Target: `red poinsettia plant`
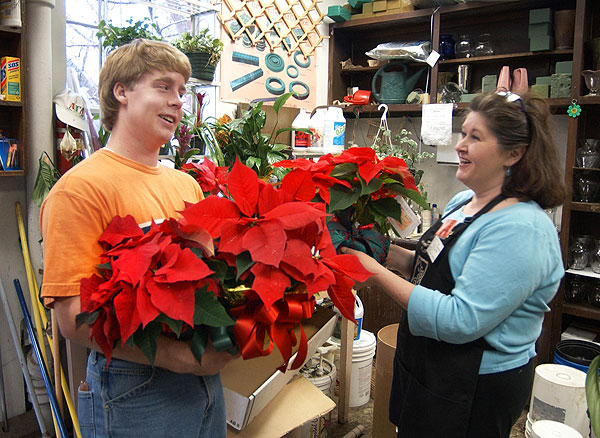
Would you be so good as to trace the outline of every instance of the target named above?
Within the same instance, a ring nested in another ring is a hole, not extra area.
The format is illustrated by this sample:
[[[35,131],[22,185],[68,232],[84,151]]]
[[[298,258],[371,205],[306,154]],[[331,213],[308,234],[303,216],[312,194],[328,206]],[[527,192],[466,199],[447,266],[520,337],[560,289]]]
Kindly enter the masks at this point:
[[[418,190],[413,177],[404,159],[391,156],[379,159],[372,148],[364,147],[352,147],[337,155],[328,154],[320,157],[318,161],[303,159],[280,161],[273,166],[292,169],[282,179],[281,188],[284,192],[291,193],[297,200],[323,202],[327,206],[326,211],[334,215],[335,219],[328,222],[329,229],[336,248],[342,244],[371,254],[382,263],[385,259],[392,228],[389,218],[402,222],[402,209],[395,197],[399,196],[410,199],[424,208],[429,208],[427,203]]]
[[[353,320],[354,300],[352,289],[355,281],[364,281],[371,275],[353,255],[336,253],[326,225],[328,214],[323,203],[303,200],[258,178],[255,172],[237,161],[228,173],[206,160],[205,164],[188,166],[186,170],[195,175],[206,193],[214,193],[198,203],[186,206],[179,219],[169,218],[159,225],[153,223],[145,233],[131,217],[114,219],[99,239],[104,248],[97,274],[81,281],[81,311],[77,321],[91,325],[91,336],[110,360],[114,346],[120,342],[139,347],[152,364],[156,350],[156,339],[160,334],[188,340],[198,361],[210,338],[217,349],[233,351],[237,346],[245,359],[270,354],[276,344],[283,357],[282,370],[286,369],[297,340],[293,328],[300,326],[299,352],[291,368],[299,368],[305,359],[307,342],[301,323],[302,319],[310,317],[315,309],[315,293],[325,290],[336,306],[346,318]]]

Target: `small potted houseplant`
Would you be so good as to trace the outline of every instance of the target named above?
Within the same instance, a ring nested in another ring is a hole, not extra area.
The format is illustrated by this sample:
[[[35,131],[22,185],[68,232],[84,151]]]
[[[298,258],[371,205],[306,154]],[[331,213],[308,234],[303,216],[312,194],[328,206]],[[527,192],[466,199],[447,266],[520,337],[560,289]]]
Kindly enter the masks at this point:
[[[192,35],[188,32],[184,32],[171,43],[188,56],[192,69],[192,77],[203,80],[212,81],[214,77],[215,68],[220,59],[223,48],[223,44],[220,39],[212,37],[208,32],[208,28],[201,30],[197,35]]]
[[[98,31],[96,35],[102,42],[102,46],[109,51],[126,44],[136,39],[141,38],[153,40],[162,40],[158,27],[155,23],[150,22],[148,18],[144,18],[143,20],[134,22],[132,18],[125,21],[130,25],[123,27],[119,27],[106,22],[105,20],[101,20],[98,25]]]

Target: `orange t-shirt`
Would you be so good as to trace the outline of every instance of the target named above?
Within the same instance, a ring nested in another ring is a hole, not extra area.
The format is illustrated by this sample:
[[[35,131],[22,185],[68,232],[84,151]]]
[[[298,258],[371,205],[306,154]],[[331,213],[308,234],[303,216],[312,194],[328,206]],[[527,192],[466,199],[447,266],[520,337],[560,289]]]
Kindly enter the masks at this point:
[[[103,249],[98,242],[99,237],[114,217],[132,215],[138,224],[171,217],[179,217],[178,212],[184,209],[185,202],[194,203],[203,198],[200,186],[189,174],[163,166],[151,167],[126,158],[106,149],[101,149],[63,175],[51,190],[41,209],[40,219],[43,242],[44,272],[41,295],[50,306],[56,297],[78,296],[80,279],[93,275]]]

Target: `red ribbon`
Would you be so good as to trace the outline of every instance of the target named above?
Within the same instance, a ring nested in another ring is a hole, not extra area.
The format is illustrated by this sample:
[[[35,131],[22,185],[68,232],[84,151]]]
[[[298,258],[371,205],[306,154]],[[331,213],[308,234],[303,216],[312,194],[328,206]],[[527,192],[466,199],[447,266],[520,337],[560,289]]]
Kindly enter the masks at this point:
[[[285,363],[278,370],[285,372],[292,353],[292,348],[297,342],[294,329],[297,324],[300,328],[300,342],[297,355],[290,369],[297,369],[303,364],[307,353],[307,338],[301,323],[302,319],[309,318],[314,314],[315,300],[313,296],[309,297],[307,293],[287,294],[267,309],[256,293],[249,293],[245,304],[231,309],[231,315],[237,319],[234,328],[234,334],[244,359],[248,359],[261,356],[265,356],[271,353],[275,343],[278,347]],[[265,336],[268,332],[268,345],[265,346]]]

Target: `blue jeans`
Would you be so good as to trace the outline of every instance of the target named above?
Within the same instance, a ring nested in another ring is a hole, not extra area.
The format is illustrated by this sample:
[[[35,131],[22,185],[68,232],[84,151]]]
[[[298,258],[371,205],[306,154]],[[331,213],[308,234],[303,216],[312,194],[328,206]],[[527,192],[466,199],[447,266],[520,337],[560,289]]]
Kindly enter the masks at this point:
[[[134,363],[113,358],[107,369],[104,355],[92,350],[88,358],[87,371],[87,380],[89,391],[78,390],[78,418],[83,438],[149,438],[153,437],[210,438],[226,438],[225,402],[219,374],[201,377],[192,375],[173,373],[164,369]]]

